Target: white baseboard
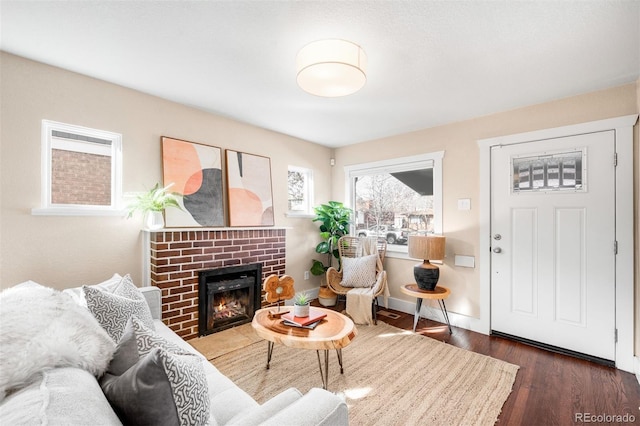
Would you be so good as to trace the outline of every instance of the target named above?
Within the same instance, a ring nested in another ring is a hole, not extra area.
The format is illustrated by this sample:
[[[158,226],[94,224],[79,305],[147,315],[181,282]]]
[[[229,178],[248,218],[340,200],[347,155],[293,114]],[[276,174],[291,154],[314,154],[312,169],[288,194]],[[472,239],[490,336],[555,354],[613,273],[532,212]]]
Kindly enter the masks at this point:
[[[452,312],[447,311],[452,326],[463,328],[469,330],[483,334],[489,334],[485,326],[479,319]],[[421,317],[444,323],[443,315],[436,301],[425,300],[422,304],[420,314]],[[411,302],[400,299],[390,297],[388,300],[389,304],[389,308],[413,315],[415,312],[415,302]],[[379,301],[381,308],[384,304],[380,296]]]

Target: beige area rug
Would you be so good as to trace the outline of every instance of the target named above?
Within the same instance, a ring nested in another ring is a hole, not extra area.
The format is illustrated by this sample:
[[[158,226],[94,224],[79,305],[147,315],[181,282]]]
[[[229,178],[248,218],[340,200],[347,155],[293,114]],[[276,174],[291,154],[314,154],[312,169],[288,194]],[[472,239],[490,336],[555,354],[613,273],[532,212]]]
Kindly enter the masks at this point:
[[[349,406],[350,425],[491,425],[495,423],[505,401],[510,393],[519,367],[496,359],[468,351],[379,322],[377,326],[358,326],[358,335],[351,345],[343,349],[343,363],[345,371],[341,376],[335,351],[330,352],[329,371],[329,390],[343,397]],[[261,341],[218,357],[211,361],[217,368],[258,401],[262,403],[289,387],[295,387],[304,393],[313,387],[321,387],[321,378],[315,351],[288,348],[280,345],[275,346],[270,370],[266,370],[267,344]]]
[[[187,341],[192,346],[210,360],[225,354],[247,346],[257,342],[262,342],[262,339],[256,335],[250,323],[225,330],[202,337],[195,338]]]

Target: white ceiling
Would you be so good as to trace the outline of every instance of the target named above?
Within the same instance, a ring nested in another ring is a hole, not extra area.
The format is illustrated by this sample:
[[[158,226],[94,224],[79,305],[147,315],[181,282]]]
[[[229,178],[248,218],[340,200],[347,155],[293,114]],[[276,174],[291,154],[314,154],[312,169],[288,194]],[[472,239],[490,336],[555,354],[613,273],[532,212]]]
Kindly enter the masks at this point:
[[[332,147],[336,147],[458,121],[636,81],[640,75],[640,1],[300,1],[0,1],[1,50],[125,86],[237,120]],[[314,97],[297,88],[294,61],[299,48],[312,41],[325,38],[344,38],[362,45],[368,57],[368,79],[364,88],[354,95],[333,99]]]

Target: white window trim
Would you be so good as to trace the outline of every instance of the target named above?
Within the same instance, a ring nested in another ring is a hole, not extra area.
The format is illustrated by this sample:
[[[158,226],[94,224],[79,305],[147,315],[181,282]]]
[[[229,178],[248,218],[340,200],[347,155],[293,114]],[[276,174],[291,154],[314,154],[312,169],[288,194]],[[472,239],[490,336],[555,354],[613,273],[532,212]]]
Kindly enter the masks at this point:
[[[41,208],[32,208],[32,215],[88,216],[120,216],[125,214],[122,203],[122,135],[116,133],[47,120],[42,120],[41,136],[42,140],[41,165]],[[109,206],[62,204],[51,204],[51,150],[57,144],[56,137],[52,135],[53,130],[103,139],[111,141],[110,155],[112,159],[111,166],[111,202]]]
[[[431,167],[433,168],[434,223],[434,234],[442,234],[442,209],[443,205],[442,176],[442,162],[445,151],[437,151],[430,153],[384,160],[353,165],[344,166],[345,180],[345,206],[352,208],[355,206],[355,194],[353,190],[353,181],[355,177],[369,174],[373,174],[399,172]],[[387,251],[386,256],[400,258],[409,259],[408,253],[396,251]],[[351,224],[351,233],[355,232]]]
[[[297,211],[289,210],[285,213],[286,217],[299,218],[314,218],[315,214],[313,213],[314,197],[314,188],[313,171],[312,169],[296,166],[288,166],[287,171],[296,171],[305,175],[305,193],[306,207],[304,211]]]

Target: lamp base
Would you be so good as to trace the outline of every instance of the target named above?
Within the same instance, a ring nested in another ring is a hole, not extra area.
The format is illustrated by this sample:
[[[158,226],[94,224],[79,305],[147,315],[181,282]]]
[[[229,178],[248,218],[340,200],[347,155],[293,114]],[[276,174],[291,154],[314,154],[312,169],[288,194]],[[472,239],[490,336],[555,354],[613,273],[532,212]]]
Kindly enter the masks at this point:
[[[428,261],[423,262],[414,266],[414,277],[419,288],[423,290],[433,291],[438,283],[439,277],[439,268]]]

